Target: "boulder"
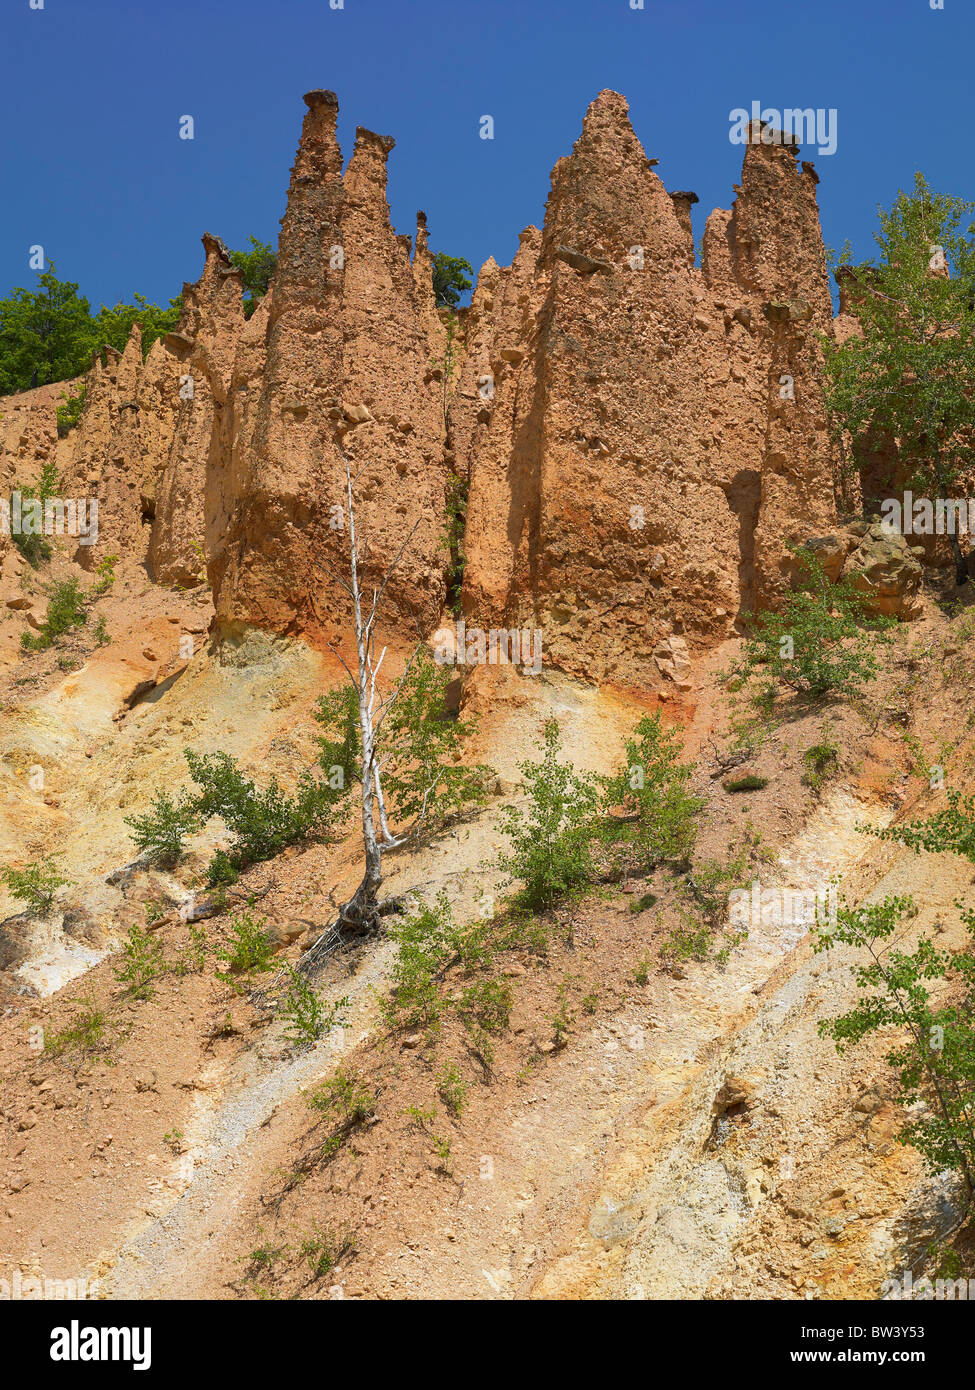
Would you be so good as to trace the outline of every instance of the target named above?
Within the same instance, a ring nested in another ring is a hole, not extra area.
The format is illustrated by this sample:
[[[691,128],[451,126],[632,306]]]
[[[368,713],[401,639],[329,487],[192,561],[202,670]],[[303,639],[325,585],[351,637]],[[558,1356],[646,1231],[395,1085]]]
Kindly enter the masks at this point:
[[[923,569],[902,535],[883,523],[871,523],[847,563],[846,571],[857,589],[869,597],[869,611],[906,620],[916,617],[920,610],[918,595]]]

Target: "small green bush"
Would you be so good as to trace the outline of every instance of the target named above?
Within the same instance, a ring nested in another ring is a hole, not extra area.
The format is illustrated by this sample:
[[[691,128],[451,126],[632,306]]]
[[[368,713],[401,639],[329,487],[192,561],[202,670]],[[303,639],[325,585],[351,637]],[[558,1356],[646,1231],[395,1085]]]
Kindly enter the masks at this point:
[[[726,792],[736,793],[762,789],[768,785],[768,779],[754,774],[747,774],[741,777],[726,779],[722,784]]]
[[[70,881],[58,872],[55,862],[61,855],[52,855],[30,863],[20,870],[9,867],[0,868],[0,877],[12,896],[27,905],[28,912],[35,915],[45,915],[52,908],[54,896],[58,888],[69,885]]]
[[[348,1006],[349,1000],[345,997],[328,1006],[321,999],[301,972],[289,965],[285,967],[288,977],[288,989],[279,1007],[279,1013],[286,1025],[285,1036],[293,1043],[300,1045],[310,1045],[329,1032],[338,1023],[341,1010]]]
[[[114,973],[116,979],[127,987],[127,992],[135,999],[150,1000],[154,993],[154,981],[165,969],[162,944],[150,931],[133,924],[123,945],[123,963]]]
[[[21,647],[27,651],[40,651],[49,648],[57,638],[63,636],[74,628],[82,625],[87,621],[86,600],[76,580],[72,579],[55,585],[47,605],[45,620],[36,636],[25,630],[21,637]]]
[[[250,910],[244,910],[229,919],[229,942],[217,952],[219,958],[227,961],[229,974],[223,973],[220,978],[263,972],[271,968],[273,952],[266,930],[267,919],[253,914]]]
[[[176,801],[166,791],[158,791],[149,810],[143,814],[124,818],[140,851],[146,852],[151,861],[164,866],[170,866],[176,863],[182,853],[184,838],[200,829],[200,821],[191,803],[184,798]]]
[[[595,777],[578,774],[560,760],[561,736],[557,720],[551,719],[544,725],[542,760],[519,763],[528,802],[528,811],[511,805],[502,808],[499,827],[511,842],[511,851],[499,857],[499,868],[522,883],[515,902],[534,910],[550,908],[557,900],[591,882],[595,875],[592,844],[595,833],[594,818],[600,799]]]

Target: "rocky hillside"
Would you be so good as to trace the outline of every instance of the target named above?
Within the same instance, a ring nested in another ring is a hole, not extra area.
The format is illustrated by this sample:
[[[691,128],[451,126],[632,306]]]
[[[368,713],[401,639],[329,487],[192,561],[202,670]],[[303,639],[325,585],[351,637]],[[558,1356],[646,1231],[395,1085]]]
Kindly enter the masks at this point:
[[[789,141],[749,143],[730,210],[711,211],[696,249],[689,191],[667,191],[631,126],[624,97],[605,90],[589,105],[577,143],[554,167],[543,226],[525,228],[511,266],[485,262],[467,309],[437,307],[425,214],[411,238],[392,229],[385,186],[394,140],[361,127],[344,171],[334,92],[309,91],[270,290],[247,319],[240,275],[218,235],[204,233],[201,278],[184,286],[180,325],[143,355],[140,333],[94,357],[77,426],[58,430],[59,385],[0,399],[0,492],[26,487],[53,464],[65,498],[98,499],[98,537],[57,537],[41,565],[0,534],[0,857],[17,870],[53,854],[64,882],[41,914],[0,898],[0,1253],[5,1264],[57,1279],[88,1277],[109,1297],[876,1298],[883,1281],[957,1234],[959,1186],[898,1143],[893,1081],[879,1044],[840,1058],[816,1025],[851,1005],[853,952],[822,961],[803,922],[767,923],[737,940],[714,894],[753,876],[800,892],[839,877],[852,904],[911,890],[921,903],[911,927],[957,944],[972,873],[957,856],[917,855],[866,833],[944,805],[925,765],[939,758],[971,792],[971,622],[944,603],[948,555],[876,526],[868,506],[871,481],[844,478],[824,399],[823,340],[857,333],[855,303],[834,319],[812,167]],[[512,894],[502,863],[511,806],[525,807],[523,768],[547,719],[559,721],[566,759],[578,772],[611,775],[640,716],[658,711],[681,738],[701,811],[700,872],[605,873],[589,895],[538,913],[475,961],[454,952],[435,971],[439,1026],[400,1026],[387,1003],[398,962],[395,932],[342,942],[307,975],[342,1025],[299,1047],[276,1011],[285,967],[309,962],[363,868],[353,819],[248,864],[229,892],[207,875],[222,830],[199,824],[186,857],[164,867],[136,851],[128,821],[188,782],[184,754],[229,753],[256,779],[293,791],[318,755],[317,701],[355,660],[348,573],[347,468],[354,474],[365,594],[385,582],[377,641],[398,679],[414,646],[454,645],[448,710],[478,724],[453,761],[491,769],[482,806],[387,858],[386,887],[399,908],[445,894],[459,923]],[[899,620],[877,678],[865,698],[776,715],[738,757],[727,674],[752,613],[779,610],[798,582],[798,548],[817,557],[830,584],[850,576],[872,612]],[[540,671],[467,660],[459,621],[470,631],[538,632]],[[230,979],[235,913],[261,917],[269,975]],[[83,589],[88,616],[41,645],[57,585]],[[673,948],[705,899],[721,950]],[[134,944],[157,965],[142,993],[119,982]],[[472,1000],[489,976],[494,1022],[471,1031]],[[810,778],[809,752],[826,745],[828,776]]]

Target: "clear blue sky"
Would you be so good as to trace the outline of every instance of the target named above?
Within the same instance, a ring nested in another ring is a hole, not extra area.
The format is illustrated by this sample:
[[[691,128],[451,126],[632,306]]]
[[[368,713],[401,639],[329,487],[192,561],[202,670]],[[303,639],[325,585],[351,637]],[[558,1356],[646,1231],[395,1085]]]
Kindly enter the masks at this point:
[[[730,109],[741,106],[836,108],[838,153],[815,160],[826,244],[851,240],[858,258],[871,254],[876,211],[921,168],[935,188],[975,200],[972,105],[975,100],[975,7],[970,0],[944,0],[944,11],[931,11],[929,0],[810,0],[781,4],[749,0],[645,0],[645,10],[630,10],[630,0],[345,0],[342,10],[323,0],[47,0],[30,10],[29,0],[5,0],[0,20],[3,216],[0,220],[0,293],[34,281],[27,248],[41,243],[60,277],[79,281],[95,307],[142,293],[162,303],[200,273],[204,229],[239,247],[250,233],[275,243],[308,88],[329,86],[340,96],[340,140],[347,161],[357,123],[398,139],[389,163],[392,218],[397,231],[412,233],[417,207],[429,215],[432,245],[480,264],[489,254],[510,261],[521,227],[541,220],[552,165],[576,140],[587,103],[604,87],[627,95],[634,127],[668,188],[697,191],[696,236],[712,206],[730,206],[743,152],[728,139]],[[495,117],[495,140],[480,140],[477,122],[484,113]],[[194,116],[195,140],[178,139],[179,117]]]

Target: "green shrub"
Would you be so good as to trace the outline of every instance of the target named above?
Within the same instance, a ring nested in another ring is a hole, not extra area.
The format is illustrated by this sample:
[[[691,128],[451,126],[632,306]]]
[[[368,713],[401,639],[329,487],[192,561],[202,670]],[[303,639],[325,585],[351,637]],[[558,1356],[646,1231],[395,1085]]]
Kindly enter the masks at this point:
[[[26,631],[21,636],[21,646],[27,651],[40,651],[50,647],[55,640],[87,621],[86,600],[76,580],[72,579],[55,584],[47,605],[45,620],[36,636]]]
[[[509,805],[502,809],[498,827],[511,841],[511,850],[499,858],[500,868],[523,885],[516,897],[517,902],[532,909],[550,908],[558,899],[592,881],[595,871],[592,848],[595,833],[594,818],[599,801],[595,777],[577,774],[559,759],[561,737],[558,722],[551,718],[544,727],[542,760],[519,763],[528,802],[528,811]]]
[[[812,746],[804,752],[803,759],[806,769],[802,779],[805,784],[818,791],[838,770],[840,748],[831,740],[829,720],[825,720],[820,731],[820,741]]]
[[[56,411],[57,431],[60,438],[64,438],[79,422],[85,401],[86,395],[86,383],[83,379],[79,384],[74,395],[67,391],[60,392],[60,399],[64,401],[64,405],[59,405]]]
[[[22,512],[33,502],[39,502],[43,513],[43,504],[59,495],[61,482],[56,463],[52,460],[44,463],[35,484],[24,486],[13,485],[12,492],[20,491]],[[53,553],[51,544],[40,531],[28,533],[22,530],[11,534],[11,538],[20,553],[34,569],[38,569],[41,563],[49,559]]]
[[[229,974],[223,973],[220,978],[263,972],[271,968],[273,953],[272,947],[267,935],[267,919],[253,914],[250,910],[243,910],[229,920],[229,942],[217,952],[219,958],[227,961]]]
[[[201,790],[189,803],[194,814],[204,820],[218,815],[234,836],[230,849],[209,876],[211,881],[227,881],[224,877],[226,860],[236,870],[273,857],[284,847],[311,835],[324,833],[331,822],[336,795],[327,783],[319,782],[306,771],[301,774],[294,797],[289,797],[273,778],[263,790],[258,790],[253,781],[246,777],[233,757],[223,752],[203,756],[186,749],[185,754],[192,779]]]
[[[696,818],[704,804],[702,798],[691,795],[687,789],[694,772],[693,764],[680,761],[681,741],[678,731],[664,726],[658,713],[640,719],[625,747],[625,764],[614,776],[603,780],[603,806],[606,811],[620,807],[624,814],[623,820],[610,816],[603,822],[603,838],[634,855],[642,868],[651,867],[664,860],[688,858],[693,851],[697,833]]]
[[[740,777],[726,779],[722,784],[726,792],[735,793],[762,789],[768,785],[768,779],[754,774],[747,774]]]
[[[438,1092],[446,1107],[456,1117],[460,1117],[467,1104],[467,1098],[468,1086],[455,1064],[445,1064],[438,1077]]]
[[[175,864],[183,852],[183,839],[200,829],[200,821],[191,804],[185,798],[175,801],[166,791],[158,791],[149,810],[143,814],[123,818],[132,831],[132,836],[139,850],[146,853],[152,862],[166,866]]]
[[[44,1050],[49,1056],[58,1057],[67,1052],[91,1053],[101,1048],[104,1042],[107,1024],[105,1012],[97,1007],[93,998],[87,996],[74,1001],[81,1006],[81,1011],[67,1028],[57,1033],[44,1036]]]
[[[45,915],[52,907],[54,895],[58,888],[68,885],[72,881],[60,875],[55,864],[60,855],[51,855],[30,863],[23,869],[19,870],[9,867],[0,868],[0,876],[11,896],[26,904],[28,912],[35,915]]]
[[[322,1231],[316,1227],[313,1235],[303,1240],[298,1248],[298,1252],[302,1258],[306,1259],[316,1280],[325,1277],[344,1259],[356,1253],[357,1247],[356,1238],[348,1226],[338,1232]]]
[[[728,673],[739,688],[743,688],[753,701],[769,703],[782,686],[814,701],[828,696],[851,697],[859,694],[864,684],[874,680],[880,668],[879,654],[890,641],[890,630],[897,625],[894,619],[870,613],[867,599],[846,575],[833,585],[815,557],[794,547],[799,587],[786,593],[781,613],[765,610],[752,615],[749,634],[741,656]]]
[[[162,944],[151,932],[137,925],[132,925],[122,948],[123,960],[122,966],[114,971],[115,978],[127,987],[127,992],[135,999],[150,1000],[155,992],[153,982],[165,969]]]
[[[385,1008],[387,1022],[393,1026],[428,1027],[436,1023],[442,1010],[442,1002],[436,976],[457,952],[458,932],[447,893],[442,890],[432,905],[424,904],[417,913],[389,926],[388,935],[399,947],[391,972],[392,990]]]
[[[818,952],[842,943],[868,953],[868,963],[852,966],[858,990],[857,1004],[846,1014],[819,1022],[819,1035],[833,1039],[839,1053],[877,1030],[892,1030],[894,1045],[885,1058],[897,1073],[899,1088],[896,1100],[908,1113],[898,1141],[918,1149],[933,1174],[949,1168],[963,1173],[971,1203],[975,1190],[975,911],[958,905],[970,939],[966,950],[941,950],[923,936],[910,954],[889,943],[892,936],[903,939],[903,922],[917,913],[911,898],[887,896],[882,902],[856,909],[840,908],[836,927],[821,929],[813,945]],[[926,982],[946,978],[960,990],[958,1002],[934,1008]]]
[[[278,1011],[285,1023],[285,1036],[291,1042],[300,1045],[310,1045],[329,1032],[339,1021],[340,1010],[348,1006],[349,1001],[346,996],[329,1006],[324,1003],[301,972],[287,964],[288,988]]]

